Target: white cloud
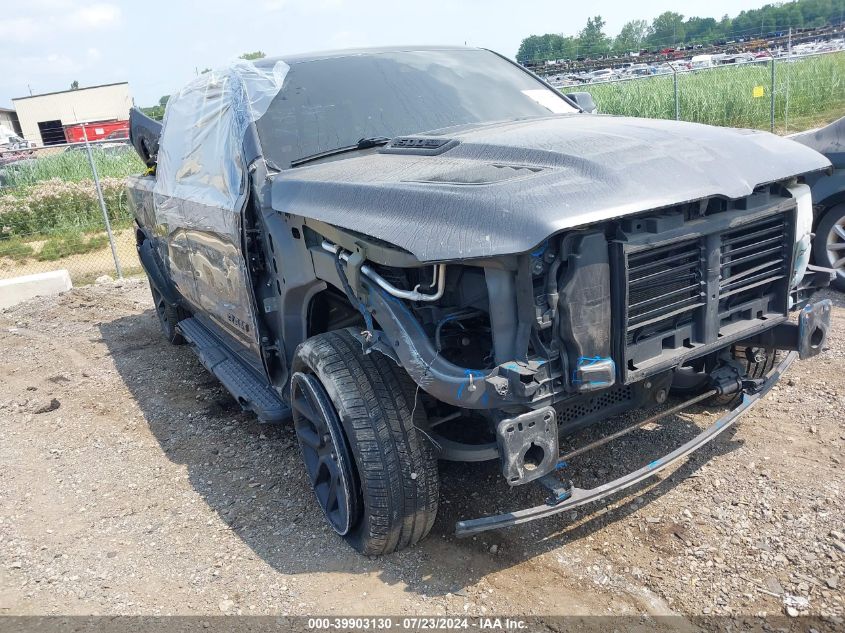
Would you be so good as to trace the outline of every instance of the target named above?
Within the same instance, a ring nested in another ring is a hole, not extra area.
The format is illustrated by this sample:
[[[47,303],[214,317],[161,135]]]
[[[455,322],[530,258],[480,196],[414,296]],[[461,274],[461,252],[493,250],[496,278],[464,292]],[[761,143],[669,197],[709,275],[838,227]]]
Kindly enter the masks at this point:
[[[112,27],[120,23],[121,19],[121,11],[119,7],[115,5],[106,3],[98,3],[87,6],[80,7],[72,11],[67,17],[65,22],[70,28],[85,29],[96,29]]]
[[[64,0],[35,0],[24,7],[4,8],[4,14],[0,20],[0,41],[34,44],[37,40],[55,36],[69,30],[90,31],[118,26],[122,20],[121,8],[116,5],[108,3],[99,3],[77,6]]]

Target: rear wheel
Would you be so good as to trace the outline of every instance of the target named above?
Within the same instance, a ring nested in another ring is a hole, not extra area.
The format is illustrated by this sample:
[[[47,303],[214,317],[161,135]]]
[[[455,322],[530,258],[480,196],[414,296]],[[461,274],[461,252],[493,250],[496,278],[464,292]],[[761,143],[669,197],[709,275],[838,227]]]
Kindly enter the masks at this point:
[[[341,330],[318,335],[304,342],[297,350],[292,369],[291,396],[294,424],[306,469],[319,504],[332,528],[359,552],[368,555],[386,554],[415,544],[429,532],[436,517],[439,489],[436,459],[429,441],[418,429],[425,426],[425,413],[421,404],[415,403],[416,387],[407,374],[390,359],[376,352],[364,355],[360,343],[349,331]]]
[[[185,343],[184,339],[178,331],[176,326],[183,317],[182,311],[178,308],[168,303],[161,293],[150,283],[154,306],[162,332],[167,340],[172,344],[177,345],[181,345]]]

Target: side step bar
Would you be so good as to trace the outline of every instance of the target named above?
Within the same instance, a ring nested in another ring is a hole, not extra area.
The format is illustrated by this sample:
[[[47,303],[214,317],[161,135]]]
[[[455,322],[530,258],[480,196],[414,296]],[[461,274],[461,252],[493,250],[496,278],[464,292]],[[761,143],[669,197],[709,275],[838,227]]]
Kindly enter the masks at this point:
[[[630,487],[648,478],[678,461],[708,443],[733,425],[741,415],[754,405],[758,400],[774,386],[784,372],[798,357],[798,352],[790,352],[777,366],[770,371],[760,386],[751,393],[743,391],[741,403],[698,435],[673,451],[630,473],[592,489],[571,488],[566,491],[569,495],[565,500],[555,504],[548,503],[503,514],[461,521],[456,524],[456,535],[460,537],[470,536],[485,531],[510,527],[563,512],[607,497]]]
[[[243,409],[254,412],[261,421],[268,423],[285,421],[291,417],[290,408],[281,399],[274,389],[257,375],[232,353],[204,326],[196,318],[189,318],[178,323],[177,327],[196,353],[201,363],[216,377],[238,402]]]

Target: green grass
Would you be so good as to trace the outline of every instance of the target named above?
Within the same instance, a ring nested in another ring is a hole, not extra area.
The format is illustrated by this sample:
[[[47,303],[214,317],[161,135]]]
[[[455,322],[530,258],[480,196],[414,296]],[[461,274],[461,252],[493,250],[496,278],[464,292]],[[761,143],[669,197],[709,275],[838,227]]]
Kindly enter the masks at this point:
[[[15,236],[27,238],[34,235],[67,231],[86,232],[104,229],[103,217],[93,180],[71,181],[54,178],[0,192],[0,238]],[[101,188],[110,220],[116,226],[122,226],[131,222],[132,218],[126,194],[124,178],[104,177],[101,181]]]
[[[56,178],[64,181],[77,182],[93,179],[87,154],[84,148],[78,146],[57,153],[37,156],[35,161],[9,170],[6,178],[8,188],[23,187]],[[145,166],[131,146],[117,149],[106,149],[99,147],[92,147],[92,154],[100,178],[118,177],[123,178],[131,174],[144,172]]]
[[[91,231],[85,232],[77,230],[64,231],[44,236],[13,237],[0,239],[0,259],[6,258],[18,263],[31,259],[38,261],[56,261],[69,256],[88,253],[99,250],[107,246],[109,242],[107,236],[101,233],[101,228],[96,228]],[[32,244],[43,241],[39,251]]]
[[[724,126],[769,129],[771,106],[771,63],[762,63],[737,66],[728,66],[677,75],[681,120]],[[780,131],[796,131],[806,121],[835,119],[845,111],[845,53],[835,53],[799,59],[789,62],[778,60],[775,66],[775,126]],[[591,93],[602,113],[652,118],[675,119],[675,109],[673,76],[669,74],[633,80],[584,86],[580,88]]]
[[[17,262],[23,261],[30,257],[34,254],[34,249],[29,244],[13,238],[14,239],[0,239],[0,258],[7,258]]]
[[[85,236],[81,233],[69,233],[61,235],[56,235],[45,242],[35,258],[40,261],[55,261],[73,255],[82,254],[101,249],[108,244],[108,238],[104,235]]]

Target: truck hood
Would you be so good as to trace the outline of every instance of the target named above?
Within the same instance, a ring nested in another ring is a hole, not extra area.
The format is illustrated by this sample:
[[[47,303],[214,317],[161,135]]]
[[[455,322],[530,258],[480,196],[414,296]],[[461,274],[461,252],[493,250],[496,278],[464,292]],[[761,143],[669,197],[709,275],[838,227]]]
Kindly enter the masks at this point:
[[[379,151],[287,170],[274,176],[271,188],[271,204],[276,210],[318,220],[395,244],[425,262],[473,258],[527,252],[562,229],[715,196],[735,199],[749,195],[757,186],[830,167],[829,161],[811,148],[768,133],[670,121],[577,114],[451,129],[414,137],[450,141],[438,149],[421,149],[411,141],[393,142]]]

